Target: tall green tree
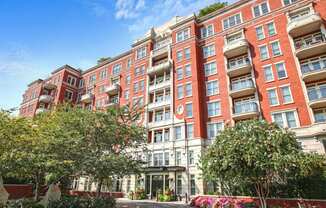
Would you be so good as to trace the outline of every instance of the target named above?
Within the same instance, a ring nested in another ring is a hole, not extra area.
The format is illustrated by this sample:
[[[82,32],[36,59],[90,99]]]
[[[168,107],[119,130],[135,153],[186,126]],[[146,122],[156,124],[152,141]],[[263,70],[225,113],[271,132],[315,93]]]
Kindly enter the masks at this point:
[[[270,124],[265,121],[259,120],[252,120],[238,123],[233,127],[226,128],[221,134],[217,136],[214,143],[208,148],[201,160],[201,166],[204,176],[209,179],[214,181],[218,181],[224,189],[229,189],[230,193],[234,191],[235,186],[228,186],[233,183],[242,186],[246,186],[248,190],[254,190],[254,192],[260,199],[261,207],[267,207],[266,198],[270,196],[271,188],[280,184],[286,185],[292,180],[296,179],[301,176],[306,176],[312,173],[314,169],[323,167],[325,158],[322,156],[314,154],[307,154],[302,152],[294,134],[288,130],[280,128],[275,124]]]

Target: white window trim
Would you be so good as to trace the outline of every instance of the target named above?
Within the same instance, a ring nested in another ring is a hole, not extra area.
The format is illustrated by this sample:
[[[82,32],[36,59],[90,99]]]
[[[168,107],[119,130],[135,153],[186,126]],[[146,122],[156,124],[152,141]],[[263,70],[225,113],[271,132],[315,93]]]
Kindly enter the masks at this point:
[[[243,23],[243,21],[242,12],[241,12],[234,14],[227,17],[221,20],[222,28],[223,26],[223,31],[227,30],[232,28],[232,27],[224,28],[224,21],[225,19],[229,19],[229,17],[238,15],[239,13],[240,15],[240,21],[242,21],[238,24],[237,24],[234,26],[233,27],[235,27]]]
[[[283,54],[281,47],[281,45],[279,39],[275,40],[274,40],[269,43],[270,46],[272,51],[272,56],[275,57],[282,56]],[[277,43],[278,45],[279,51],[280,49],[280,54],[278,55],[274,55],[273,52],[272,45],[273,43]]]
[[[211,24],[203,26],[200,28],[200,39],[206,39],[215,35],[215,31],[214,24]],[[205,37],[203,37],[203,30],[205,27],[206,31],[209,26],[213,26],[212,27],[213,34],[209,35]]]
[[[288,77],[286,66],[285,62],[283,59],[282,61],[276,62],[274,63],[275,69],[275,71],[277,75],[277,79],[280,80],[287,79]],[[283,64],[285,72],[285,77],[281,78],[278,77],[278,73],[276,65],[278,64]]]
[[[219,114],[211,116],[207,115],[209,117],[207,118],[212,118],[217,117],[222,115],[222,109],[221,108],[222,108],[221,104],[221,100],[219,99],[214,99],[216,100],[211,100],[206,102],[207,112],[208,115],[208,104],[210,103],[219,102],[220,103],[220,110]]]
[[[187,82],[183,84],[184,86],[184,97],[188,97],[192,97],[193,96],[193,92],[192,83],[191,81],[189,82]],[[192,85],[191,86],[192,91],[191,89],[191,95],[189,95],[187,96],[186,93],[186,85],[188,84]]]
[[[275,106],[279,106],[280,104],[279,98],[278,91],[277,87],[272,87],[270,88],[266,88],[268,101],[269,106],[274,107]],[[269,91],[272,91],[270,90],[275,90],[276,97],[277,101],[277,104],[273,104],[273,105],[269,103]]]
[[[175,33],[175,37],[176,43],[180,43],[185,41],[191,38],[191,35],[190,26],[188,26],[184,28],[179,30]],[[178,33],[186,31],[186,29],[189,34],[189,37],[186,39],[185,39],[178,41]]]
[[[178,84],[176,87],[176,96],[177,100],[180,100],[184,98],[185,97],[184,92],[184,88],[183,84]],[[182,87],[183,94],[182,97],[179,98],[178,95],[178,87]]]
[[[204,76],[207,77],[218,74],[217,65],[216,60],[211,60],[213,61],[210,61],[203,63]],[[208,64],[213,64],[211,63],[215,63],[216,67],[216,72],[212,74],[206,75],[205,70],[205,65]]]
[[[266,64],[268,65],[263,65],[262,67],[264,75],[264,79],[265,83],[269,83],[275,81],[275,78],[273,69],[273,65],[271,64]],[[272,80],[268,80],[268,82],[265,78],[265,68],[267,67],[271,67],[272,74],[273,78]]]
[[[183,68],[184,78],[187,78],[192,77],[192,66],[191,62],[184,64]],[[191,70],[191,74],[187,76],[186,73],[186,66],[188,66],[189,65]]]
[[[258,45],[259,54],[261,62],[262,61],[264,61],[270,59],[269,48],[267,43],[265,44]],[[264,59],[261,57],[260,48],[264,46],[266,46],[267,50],[267,58],[264,58]]]
[[[181,62],[184,58],[183,56],[184,54],[183,49],[180,49],[176,51],[176,60],[177,62]],[[181,52],[182,57],[180,58],[182,59],[178,60],[178,53]]]
[[[267,33],[269,37],[272,37],[278,34],[275,23],[272,19],[272,21],[270,21],[266,23],[265,24],[266,30],[267,28]],[[271,24],[272,23],[274,27],[275,33],[274,35],[270,35],[269,32],[268,28],[268,24]]]
[[[275,111],[271,112],[272,123],[273,122],[275,122],[273,114],[283,113],[282,114],[282,116],[283,122],[287,120],[284,120],[285,117],[284,116],[286,112],[294,112],[294,116],[296,121],[297,127],[294,128],[297,128],[301,126],[300,121],[298,115],[297,109],[286,109],[288,110]],[[286,125],[284,128],[290,128],[287,125],[287,122],[285,123]]]
[[[203,46],[202,47],[203,58],[206,59],[210,58],[211,57],[216,56],[216,46],[214,42],[210,42],[212,43],[209,43]],[[214,54],[212,55],[210,55],[206,57],[204,55],[204,48],[207,47],[207,48],[212,46],[213,46],[214,46]]]
[[[184,77],[184,73],[183,64],[182,66],[178,66],[176,69],[176,80],[182,80]],[[181,70],[182,71],[182,75],[180,79],[178,76],[178,70]]]
[[[182,52],[183,50],[183,56],[185,60],[187,60],[191,59],[191,47],[189,46],[184,48],[183,48]],[[188,59],[186,59],[185,50],[186,50],[189,49],[190,51],[190,58]]]
[[[265,30],[264,25],[258,25],[260,26],[256,26],[255,29],[256,36],[258,41],[260,41],[266,39],[265,31],[264,28]],[[258,38],[257,33],[257,28],[258,28],[261,27],[262,29],[263,34],[263,38],[261,39]]]
[[[222,125],[222,131],[225,127],[225,125],[224,120],[220,120],[216,121],[210,121],[206,123],[206,130],[208,130],[208,125],[213,124],[217,124],[221,123]],[[207,134],[207,139],[214,139],[214,137],[208,137],[208,131],[206,132]]]
[[[189,101],[190,102],[186,102],[184,107],[185,111],[185,117],[188,118],[193,118],[194,117],[193,114],[194,114],[193,107],[193,102]],[[191,104],[192,106],[192,116],[187,116],[187,107],[186,109],[187,104]]]
[[[257,18],[262,17],[270,13],[271,13],[271,11],[270,6],[268,1],[263,1],[265,2],[261,2],[252,6],[251,8],[252,12],[252,16],[253,18]],[[261,5],[265,3],[267,3],[268,13],[264,14],[263,14],[261,9]],[[256,17],[254,12],[254,8],[257,6],[259,6],[259,9],[261,13],[262,14]]]
[[[291,85],[289,84],[283,84],[285,85],[280,85],[279,88],[280,88],[280,92],[282,95],[282,100],[283,104],[290,104],[294,103],[293,95],[292,94]],[[291,102],[284,102],[283,97],[282,88],[284,88],[285,87],[289,87],[289,90],[291,98]]]
[[[211,95],[208,95],[206,94],[206,96],[212,96],[220,94],[219,84],[219,80],[217,79],[212,80],[206,81],[206,92],[207,92],[207,87],[208,83],[215,82],[217,82],[217,86],[218,84],[217,88],[218,88],[217,92]]]

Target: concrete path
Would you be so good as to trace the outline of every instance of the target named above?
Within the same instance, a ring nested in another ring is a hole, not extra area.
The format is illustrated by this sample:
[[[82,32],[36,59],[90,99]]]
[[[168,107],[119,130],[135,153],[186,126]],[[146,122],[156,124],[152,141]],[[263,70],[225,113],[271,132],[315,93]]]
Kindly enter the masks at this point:
[[[150,200],[131,200],[123,198],[119,198],[121,199],[117,199],[117,207],[120,208],[190,208],[190,206],[189,206],[183,202],[157,202]]]

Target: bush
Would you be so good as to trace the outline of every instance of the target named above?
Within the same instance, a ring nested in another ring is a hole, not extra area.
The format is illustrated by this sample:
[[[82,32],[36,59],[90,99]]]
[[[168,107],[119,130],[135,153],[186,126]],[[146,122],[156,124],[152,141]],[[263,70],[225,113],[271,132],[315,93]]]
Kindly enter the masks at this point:
[[[40,204],[37,204],[39,203],[31,200],[25,199],[18,199],[20,200],[11,201],[7,204],[6,208],[44,208],[44,206]]]
[[[48,208],[115,208],[116,206],[116,202],[114,198],[110,197],[87,198],[77,197],[64,196],[60,201],[52,202],[50,202]]]
[[[140,188],[136,189],[136,190],[134,194],[134,199],[137,200],[142,200],[147,198],[145,197],[147,197],[144,189],[143,188]]]

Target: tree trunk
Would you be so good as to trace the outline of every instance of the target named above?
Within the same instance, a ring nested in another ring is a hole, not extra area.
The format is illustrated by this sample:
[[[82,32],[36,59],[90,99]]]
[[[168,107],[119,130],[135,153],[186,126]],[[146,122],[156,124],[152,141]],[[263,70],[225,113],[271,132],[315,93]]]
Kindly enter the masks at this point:
[[[97,191],[96,196],[99,197],[100,197],[102,187],[103,183],[103,179],[99,179],[97,187]]]
[[[40,181],[40,177],[38,172],[35,178],[35,188],[34,192],[35,192],[34,196],[34,200],[37,201],[39,200],[39,195]]]

